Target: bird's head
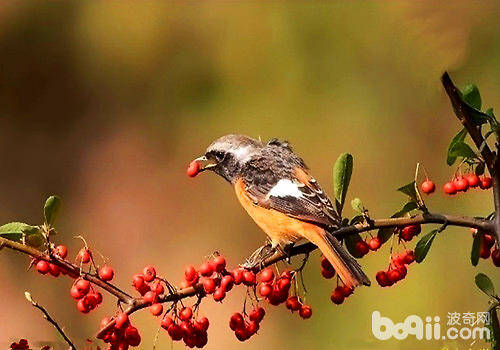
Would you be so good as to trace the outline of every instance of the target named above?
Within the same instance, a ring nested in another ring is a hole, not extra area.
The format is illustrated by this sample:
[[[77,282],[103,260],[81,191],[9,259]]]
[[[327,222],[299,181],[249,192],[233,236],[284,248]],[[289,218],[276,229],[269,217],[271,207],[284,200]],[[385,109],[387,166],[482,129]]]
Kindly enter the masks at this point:
[[[188,175],[192,177],[203,171],[208,170],[213,171],[224,178],[229,182],[234,183],[244,166],[253,156],[259,152],[262,147],[261,142],[246,136],[230,134],[220,137],[208,146],[204,155],[192,161],[188,168]]]

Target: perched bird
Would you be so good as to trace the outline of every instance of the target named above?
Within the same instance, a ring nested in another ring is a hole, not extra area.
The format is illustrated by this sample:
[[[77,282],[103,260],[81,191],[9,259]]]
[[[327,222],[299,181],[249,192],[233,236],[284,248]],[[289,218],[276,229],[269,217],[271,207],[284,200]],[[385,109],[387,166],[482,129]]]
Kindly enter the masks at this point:
[[[287,246],[303,239],[310,241],[319,248],[338,273],[344,284],[352,288],[361,285],[369,285],[370,281],[354,258],[342,247],[340,243],[330,232],[339,227],[341,221],[330,200],[313,177],[308,173],[308,169],[303,160],[294,153],[288,142],[273,139],[265,143],[246,136],[232,134],[218,138],[207,149],[205,155],[194,160],[188,168],[188,175],[195,176],[200,172],[207,170],[213,171],[233,185],[239,202],[256,223],[269,237],[273,248]]]

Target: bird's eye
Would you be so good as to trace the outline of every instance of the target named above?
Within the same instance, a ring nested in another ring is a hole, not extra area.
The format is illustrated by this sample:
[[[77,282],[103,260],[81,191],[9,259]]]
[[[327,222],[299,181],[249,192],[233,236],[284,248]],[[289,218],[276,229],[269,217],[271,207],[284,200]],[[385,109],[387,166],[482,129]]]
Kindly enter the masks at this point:
[[[219,162],[223,160],[224,156],[224,154],[220,152],[216,152],[218,153],[215,153],[215,158],[217,162]]]

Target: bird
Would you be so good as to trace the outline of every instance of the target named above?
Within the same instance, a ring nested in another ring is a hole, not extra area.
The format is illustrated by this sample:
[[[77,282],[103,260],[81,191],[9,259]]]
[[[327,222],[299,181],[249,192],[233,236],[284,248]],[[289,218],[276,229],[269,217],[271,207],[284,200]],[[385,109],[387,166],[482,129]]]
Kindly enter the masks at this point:
[[[309,170],[302,158],[295,154],[289,142],[274,138],[266,143],[244,135],[230,134],[218,138],[209,145],[204,155],[193,160],[188,168],[188,175],[193,177],[204,171],[211,171],[222,177],[233,186],[239,202],[254,221],[267,234],[273,249],[284,249],[304,239],[311,242],[318,247],[337,272],[344,285],[352,288],[362,285],[370,285],[370,281],[356,260],[344,249],[339,241],[331,233],[340,227],[341,219],[328,196],[313,177],[309,174]]]

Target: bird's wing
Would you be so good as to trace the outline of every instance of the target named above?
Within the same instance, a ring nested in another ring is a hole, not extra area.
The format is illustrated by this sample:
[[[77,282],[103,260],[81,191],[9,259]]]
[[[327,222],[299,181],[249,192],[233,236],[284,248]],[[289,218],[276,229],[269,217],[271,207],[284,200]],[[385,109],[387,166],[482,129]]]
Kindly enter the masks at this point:
[[[257,179],[246,179],[245,183],[247,193],[254,202],[260,206],[276,210],[292,217],[305,221],[328,227],[338,227],[340,223],[338,216],[328,196],[324,193],[319,185],[314,178],[310,177],[304,170],[299,168],[293,175],[283,179],[273,179],[273,177],[262,176]]]

